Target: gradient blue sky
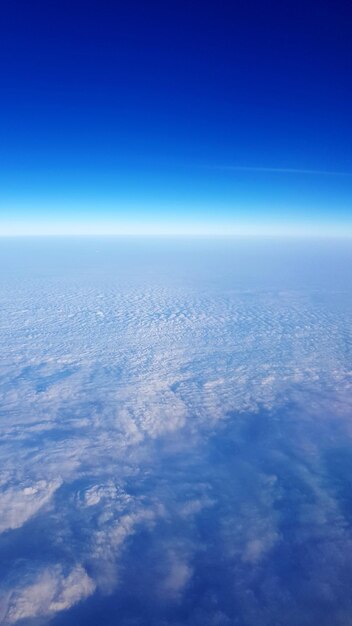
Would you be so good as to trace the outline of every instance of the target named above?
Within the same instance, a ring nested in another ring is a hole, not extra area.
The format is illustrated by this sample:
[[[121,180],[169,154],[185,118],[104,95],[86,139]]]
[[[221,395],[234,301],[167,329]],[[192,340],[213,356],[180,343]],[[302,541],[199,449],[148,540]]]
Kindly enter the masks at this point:
[[[5,234],[119,233],[312,234],[352,235],[352,135],[351,112],[352,78],[352,9],[349,2],[318,0],[312,2],[244,1],[189,2],[44,1],[4,0],[0,13],[0,135],[0,233]]]

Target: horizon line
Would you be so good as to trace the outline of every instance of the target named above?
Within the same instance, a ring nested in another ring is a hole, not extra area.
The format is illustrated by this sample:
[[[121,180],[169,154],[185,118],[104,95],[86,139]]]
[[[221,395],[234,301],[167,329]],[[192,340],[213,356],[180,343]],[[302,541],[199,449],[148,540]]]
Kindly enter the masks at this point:
[[[352,239],[352,233],[329,233],[305,232],[307,233],[271,232],[262,233],[254,232],[232,233],[210,233],[193,232],[171,233],[167,232],[163,233],[157,232],[137,233],[96,233],[78,232],[56,233],[0,233],[0,239],[20,239],[69,238],[133,238],[153,238],[164,239],[175,238],[179,239],[183,238],[188,239],[246,239],[244,238],[255,239],[327,239],[331,240],[336,239]]]

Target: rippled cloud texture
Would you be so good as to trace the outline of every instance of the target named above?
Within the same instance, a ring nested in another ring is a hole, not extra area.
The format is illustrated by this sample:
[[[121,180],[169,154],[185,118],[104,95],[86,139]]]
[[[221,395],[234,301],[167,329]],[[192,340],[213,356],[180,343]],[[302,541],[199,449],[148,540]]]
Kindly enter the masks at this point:
[[[54,240],[9,240],[2,243],[1,408],[0,540],[1,562],[0,618],[3,624],[73,626],[108,625],[246,626],[350,624],[352,612],[352,508],[350,498],[352,462],[352,372],[351,349],[352,291],[349,279],[352,254],[346,243],[230,241],[148,241],[111,239]]]

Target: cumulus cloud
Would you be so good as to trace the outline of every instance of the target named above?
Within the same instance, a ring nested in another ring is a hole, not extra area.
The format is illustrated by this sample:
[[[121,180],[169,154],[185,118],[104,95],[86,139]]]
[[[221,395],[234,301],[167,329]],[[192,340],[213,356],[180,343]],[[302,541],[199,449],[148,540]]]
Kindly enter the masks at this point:
[[[16,488],[7,487],[0,492],[0,508],[2,512],[0,519],[0,533],[6,530],[20,528],[25,522],[31,518],[50,501],[54,493],[62,485],[62,481],[60,478],[50,481],[41,480],[35,483],[27,484],[26,486],[22,485]]]
[[[81,565],[77,565],[65,575],[61,566],[57,565],[45,569],[33,576],[33,582],[25,582],[13,589],[8,590],[2,594],[0,608],[4,624],[12,624],[24,619],[46,616],[51,616],[58,612],[65,610],[94,593],[95,584]]]

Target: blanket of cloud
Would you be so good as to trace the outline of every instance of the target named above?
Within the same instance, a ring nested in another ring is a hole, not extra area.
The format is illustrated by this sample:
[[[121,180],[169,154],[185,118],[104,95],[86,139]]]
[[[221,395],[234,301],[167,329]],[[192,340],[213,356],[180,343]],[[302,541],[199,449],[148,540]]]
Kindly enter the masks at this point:
[[[352,285],[350,279],[352,252],[346,242],[154,240],[103,239],[3,239],[0,252],[1,340],[0,607],[0,621],[6,625],[103,626],[258,626],[352,625],[352,393]]]

